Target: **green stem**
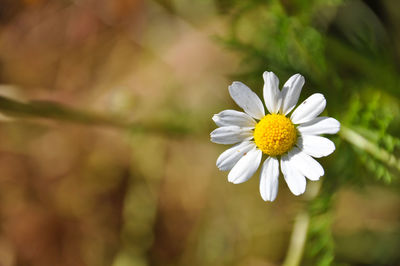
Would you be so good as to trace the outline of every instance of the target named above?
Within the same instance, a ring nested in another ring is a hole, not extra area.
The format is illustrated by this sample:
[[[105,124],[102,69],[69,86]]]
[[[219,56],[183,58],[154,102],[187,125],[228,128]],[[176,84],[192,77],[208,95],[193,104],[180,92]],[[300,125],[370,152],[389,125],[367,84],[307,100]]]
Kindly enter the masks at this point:
[[[57,103],[46,101],[41,101],[21,102],[1,96],[0,97],[0,112],[10,118],[37,119],[49,119],[86,125],[92,125],[112,127],[119,129],[131,130],[155,134],[167,135],[172,137],[190,133],[194,134],[196,132],[188,132],[193,129],[185,127],[180,124],[174,124],[169,121],[157,120],[143,123],[141,122],[128,122],[120,117],[112,116],[76,109]]]
[[[355,131],[345,126],[341,126],[341,130],[340,130],[339,134],[343,139],[357,147],[367,152],[377,159],[394,168],[400,171],[400,159],[395,157],[395,156],[380,147],[374,143],[370,141]]]
[[[301,211],[296,217],[291,237],[288,251],[286,257],[284,261],[283,266],[295,266],[300,265],[301,260],[303,253],[310,220],[309,214],[305,211]]]
[[[129,124],[112,117],[109,117],[91,112],[75,109],[61,105],[62,104],[46,101],[21,102],[7,98],[3,96],[0,96],[0,112],[8,116],[18,118],[43,118],[59,120],[85,124],[103,125],[115,127],[128,127]]]
[[[310,214],[306,208],[299,212],[296,216],[289,244],[288,250],[282,266],[296,266],[300,265],[302,258],[307,238],[307,234],[310,222]],[[307,203],[311,202],[319,193],[321,186],[321,182],[317,182],[309,183],[309,188],[304,196],[306,199]]]

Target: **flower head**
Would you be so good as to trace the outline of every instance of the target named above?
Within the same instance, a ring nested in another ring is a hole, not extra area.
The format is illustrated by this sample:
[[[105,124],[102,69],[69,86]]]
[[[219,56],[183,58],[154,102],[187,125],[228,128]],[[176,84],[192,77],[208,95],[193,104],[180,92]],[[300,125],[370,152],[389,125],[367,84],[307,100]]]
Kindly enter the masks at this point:
[[[213,116],[213,120],[219,127],[210,133],[211,141],[221,144],[237,144],[221,154],[217,160],[217,167],[223,171],[229,171],[228,180],[236,184],[244,182],[251,178],[260,165],[263,154],[266,158],[261,167],[260,178],[260,191],[262,198],[266,201],[275,201],[278,189],[279,165],[284,178],[289,188],[294,195],[299,195],[305,193],[306,183],[306,178],[315,181],[324,175],[324,168],[312,157],[319,158],[331,154],[335,149],[334,143],[319,134],[336,134],[340,128],[340,124],[335,118],[319,116],[325,108],[327,102],[322,94],[316,93],[310,96],[293,111],[290,118],[286,116],[294,109],[298,101],[302,87],[305,81],[303,76],[296,74],[289,79],[279,91],[279,80],[273,72],[263,72],[264,84],[263,93],[265,105],[269,113],[266,115],[263,103],[253,91],[241,82],[233,82],[229,89],[232,99],[245,111],[225,110]]]

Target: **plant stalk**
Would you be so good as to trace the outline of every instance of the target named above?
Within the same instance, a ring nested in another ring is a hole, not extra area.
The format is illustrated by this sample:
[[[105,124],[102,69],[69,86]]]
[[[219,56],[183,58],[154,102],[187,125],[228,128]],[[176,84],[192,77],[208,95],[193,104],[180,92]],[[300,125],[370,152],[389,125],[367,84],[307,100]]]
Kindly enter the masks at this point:
[[[310,215],[306,207],[296,215],[292,233],[290,239],[288,250],[282,266],[296,266],[300,265],[304,251],[305,246],[307,238],[308,229],[310,224]],[[321,188],[322,182],[320,181],[318,182],[309,183],[309,188],[304,196],[306,199],[306,203],[308,203],[314,199],[318,195]]]

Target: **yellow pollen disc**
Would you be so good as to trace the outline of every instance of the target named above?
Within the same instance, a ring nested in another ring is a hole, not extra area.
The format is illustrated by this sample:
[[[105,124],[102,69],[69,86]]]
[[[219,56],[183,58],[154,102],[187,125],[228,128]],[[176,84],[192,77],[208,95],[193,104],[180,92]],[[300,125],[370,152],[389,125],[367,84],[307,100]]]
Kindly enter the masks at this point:
[[[276,156],[281,155],[285,153],[291,149],[295,143],[297,138],[297,133],[296,129],[291,120],[283,115],[279,114],[268,114],[259,121],[256,126],[254,132],[254,140],[258,148],[264,153],[271,156]]]

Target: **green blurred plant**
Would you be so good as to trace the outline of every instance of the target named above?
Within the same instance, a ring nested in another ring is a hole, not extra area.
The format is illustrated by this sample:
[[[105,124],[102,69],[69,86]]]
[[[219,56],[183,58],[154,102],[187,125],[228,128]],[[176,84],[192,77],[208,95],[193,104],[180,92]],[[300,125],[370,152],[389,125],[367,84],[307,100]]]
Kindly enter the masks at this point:
[[[0,96],[0,112],[8,118],[12,119],[16,118],[21,119],[48,119],[58,121],[62,121],[91,126],[104,126],[127,130],[134,132],[144,132],[154,134],[158,134],[171,137],[179,136],[185,134],[197,134],[198,128],[188,123],[189,118],[185,116],[180,116],[180,119],[175,119],[175,113],[171,114],[163,114],[157,119],[151,122],[133,121],[127,121],[117,115],[99,113],[91,111],[76,109],[62,104],[49,101],[39,101],[23,102],[2,96]]]

